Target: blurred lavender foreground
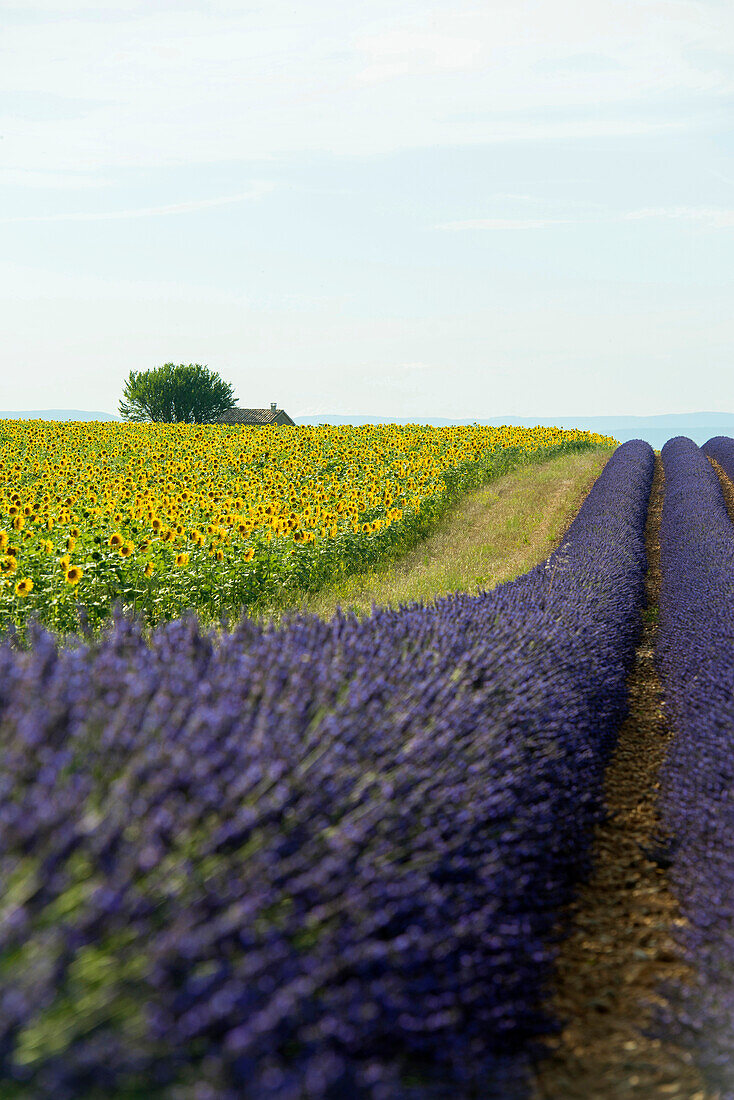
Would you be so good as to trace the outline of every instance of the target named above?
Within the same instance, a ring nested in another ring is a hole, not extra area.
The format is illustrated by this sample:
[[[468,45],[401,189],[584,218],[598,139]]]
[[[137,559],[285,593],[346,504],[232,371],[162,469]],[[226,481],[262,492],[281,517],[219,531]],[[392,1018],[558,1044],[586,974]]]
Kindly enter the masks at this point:
[[[732,853],[734,822],[734,533],[716,474],[705,456],[710,453],[730,475],[734,474],[734,439],[714,438],[701,451],[689,438],[679,437],[668,442],[663,450],[666,484],[661,536],[662,578],[658,656],[669,715],[677,735],[663,773],[662,807],[664,823],[673,838],[672,880],[688,925],[682,933],[686,954],[698,977],[694,987],[674,991],[667,1025],[669,1032],[694,1054],[713,1087],[722,1089],[722,1100],[734,1099],[734,860]]]
[[[557,553],[529,574],[488,594],[375,612],[368,620],[295,618],[280,628],[260,629],[247,620],[221,640],[203,636],[193,618],[161,626],[147,643],[134,622],[118,621],[100,644],[59,649],[51,636],[38,632],[29,651],[0,648],[0,846],[3,886],[0,953],[0,1096],[8,1097],[298,1100],[521,1096],[532,1039],[549,1027],[538,1007],[551,963],[553,930],[587,861],[592,825],[599,817],[602,774],[626,701],[625,680],[634,652],[645,567],[643,531],[653,471],[651,447],[635,440],[616,450]]]

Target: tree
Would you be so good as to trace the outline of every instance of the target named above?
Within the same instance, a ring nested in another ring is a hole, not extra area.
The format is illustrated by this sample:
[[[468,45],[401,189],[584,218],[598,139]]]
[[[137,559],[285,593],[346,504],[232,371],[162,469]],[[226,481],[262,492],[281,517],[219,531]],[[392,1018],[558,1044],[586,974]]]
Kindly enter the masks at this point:
[[[131,371],[125,383],[119,411],[123,419],[130,421],[201,423],[211,422],[227,410],[236,406],[232,385],[223,381],[218,374],[199,364],[167,364],[145,371]]]

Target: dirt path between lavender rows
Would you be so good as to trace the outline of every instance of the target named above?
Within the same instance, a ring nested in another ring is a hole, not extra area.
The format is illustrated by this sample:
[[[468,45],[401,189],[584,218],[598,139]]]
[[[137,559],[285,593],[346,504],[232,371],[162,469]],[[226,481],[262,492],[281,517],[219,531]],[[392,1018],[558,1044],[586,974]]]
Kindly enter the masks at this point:
[[[655,805],[658,786],[657,776],[672,736],[662,710],[661,690],[654,663],[654,652],[660,579],[659,534],[664,482],[661,459],[657,458],[646,531],[648,562],[647,589],[648,603],[635,665],[629,681],[630,708],[605,777],[605,794],[608,816],[596,831],[593,874],[580,890],[573,911],[572,932],[560,947],[550,1005],[551,1012],[566,1023],[561,1033],[549,1041],[550,1055],[538,1064],[534,1100],[671,1100],[716,1100],[716,1094],[706,1089],[688,1053],[643,1033],[651,1028],[662,983],[690,976],[678,955],[672,932],[682,920],[663,868],[648,855],[656,846],[658,827]]]
[[[717,461],[709,456],[709,461],[713,467],[718,477],[729,516],[734,524],[734,485]]]

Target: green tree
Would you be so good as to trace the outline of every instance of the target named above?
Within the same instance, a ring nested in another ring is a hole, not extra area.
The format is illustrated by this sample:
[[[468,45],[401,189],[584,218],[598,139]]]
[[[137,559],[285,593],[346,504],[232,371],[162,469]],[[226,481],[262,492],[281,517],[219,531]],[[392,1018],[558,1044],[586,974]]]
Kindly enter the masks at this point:
[[[199,364],[167,364],[145,371],[131,371],[125,383],[119,411],[124,420],[133,421],[200,423],[212,422],[224,412],[237,404],[232,387],[216,373]]]

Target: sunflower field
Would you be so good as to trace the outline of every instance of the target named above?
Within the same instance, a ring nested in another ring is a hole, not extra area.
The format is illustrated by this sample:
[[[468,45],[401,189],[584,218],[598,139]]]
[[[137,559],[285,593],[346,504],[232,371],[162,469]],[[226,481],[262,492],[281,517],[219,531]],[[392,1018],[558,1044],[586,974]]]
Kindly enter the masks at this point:
[[[559,451],[614,445],[607,437],[552,428],[398,426],[262,428],[220,426],[19,421],[0,421],[0,622],[22,624],[33,616],[57,630],[99,626],[117,605],[154,623],[194,609],[211,620],[240,610],[266,608],[405,550],[427,532],[456,494],[506,470],[510,465]]]

